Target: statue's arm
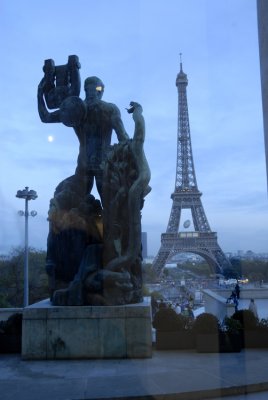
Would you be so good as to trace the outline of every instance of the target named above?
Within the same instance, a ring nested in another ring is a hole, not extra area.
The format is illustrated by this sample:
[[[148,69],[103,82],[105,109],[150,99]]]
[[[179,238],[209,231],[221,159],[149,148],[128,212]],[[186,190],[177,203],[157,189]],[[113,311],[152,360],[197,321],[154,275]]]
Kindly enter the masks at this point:
[[[130,107],[131,108],[127,109],[128,113],[132,113],[132,115],[135,125],[135,129],[134,133],[133,140],[139,141],[143,143],[145,138],[145,123],[144,118],[142,114],[143,110],[141,105],[137,102],[131,101],[130,103]]]
[[[116,133],[117,137],[119,142],[122,141],[129,139],[129,137],[126,131],[125,130],[121,117],[121,115],[119,109],[114,104],[113,108],[112,121],[113,128]]]
[[[60,110],[57,110],[53,112],[49,112],[47,109],[44,98],[44,91],[45,79],[43,78],[39,84],[38,87],[37,97],[38,101],[38,110],[40,118],[42,122],[47,123],[60,122],[59,111]]]

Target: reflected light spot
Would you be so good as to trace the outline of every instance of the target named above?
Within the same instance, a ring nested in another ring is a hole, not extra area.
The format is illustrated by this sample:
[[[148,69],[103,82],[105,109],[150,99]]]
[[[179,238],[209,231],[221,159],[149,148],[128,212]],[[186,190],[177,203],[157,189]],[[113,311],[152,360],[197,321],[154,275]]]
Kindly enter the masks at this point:
[[[54,141],[54,137],[51,135],[49,135],[48,138],[48,142],[53,142]]]

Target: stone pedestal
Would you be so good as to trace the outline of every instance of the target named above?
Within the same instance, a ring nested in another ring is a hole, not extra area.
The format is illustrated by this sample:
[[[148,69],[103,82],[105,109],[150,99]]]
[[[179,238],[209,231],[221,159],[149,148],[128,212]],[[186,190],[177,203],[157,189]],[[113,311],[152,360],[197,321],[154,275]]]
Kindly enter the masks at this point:
[[[152,356],[152,337],[150,304],[146,302],[138,304],[119,306],[72,306],[61,307],[57,306],[51,306],[49,301],[45,300],[25,308],[23,313],[22,359],[27,360],[61,359],[120,358],[148,358]]]

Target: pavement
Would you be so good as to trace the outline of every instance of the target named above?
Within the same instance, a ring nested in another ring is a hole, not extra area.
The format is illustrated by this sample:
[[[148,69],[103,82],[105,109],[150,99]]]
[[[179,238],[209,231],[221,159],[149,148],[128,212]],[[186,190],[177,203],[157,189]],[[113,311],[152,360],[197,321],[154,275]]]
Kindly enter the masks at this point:
[[[220,399],[251,400],[268,399],[268,349],[249,349],[243,350],[239,353],[198,353],[194,350],[174,351],[158,351],[154,349],[152,359],[122,359],[88,360],[26,361],[22,361],[19,354],[0,355],[0,400],[69,400],[118,399],[145,400],[173,400]]]

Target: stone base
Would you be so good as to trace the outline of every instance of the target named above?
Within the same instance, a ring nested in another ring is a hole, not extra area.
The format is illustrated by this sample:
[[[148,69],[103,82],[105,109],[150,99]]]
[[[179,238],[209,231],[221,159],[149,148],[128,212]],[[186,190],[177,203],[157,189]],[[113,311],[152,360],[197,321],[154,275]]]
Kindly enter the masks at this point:
[[[119,306],[51,306],[49,300],[45,300],[25,308],[23,312],[22,355],[22,360],[67,359],[140,358],[148,358],[152,356],[152,336],[150,303],[146,302],[138,304]]]

